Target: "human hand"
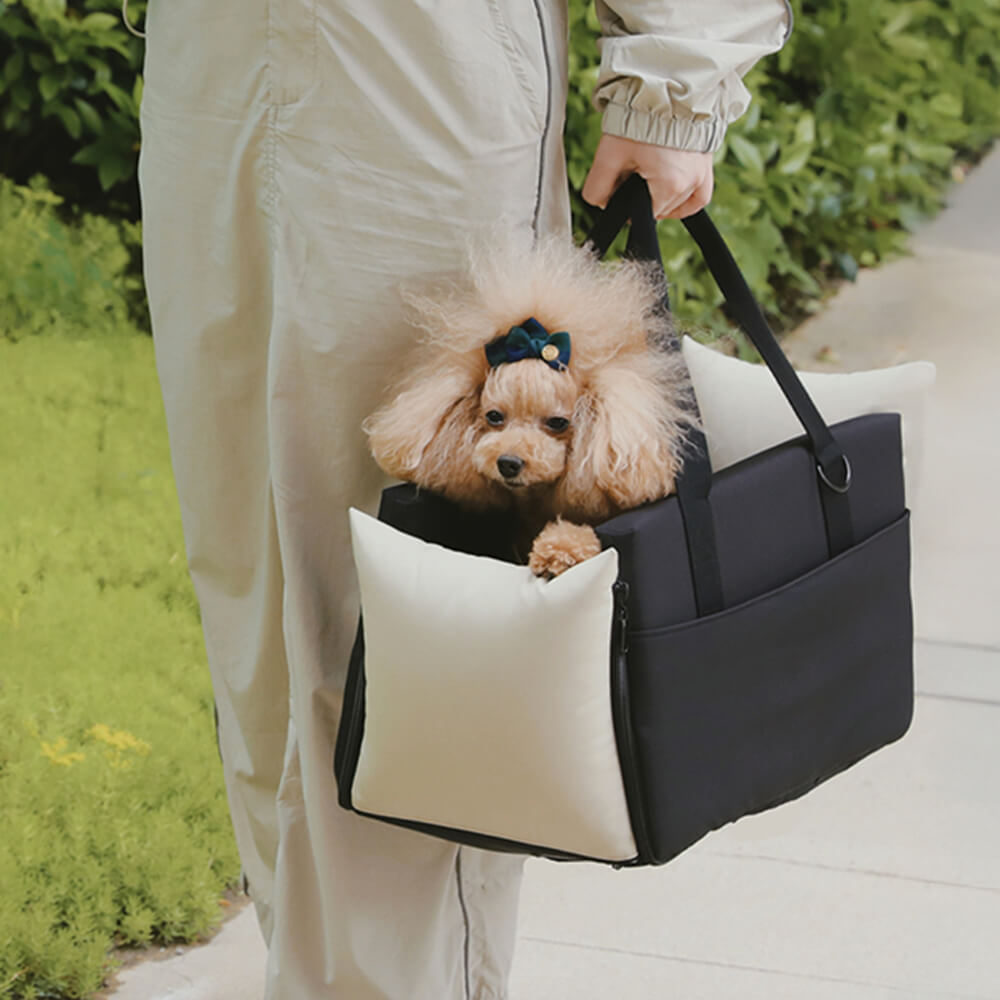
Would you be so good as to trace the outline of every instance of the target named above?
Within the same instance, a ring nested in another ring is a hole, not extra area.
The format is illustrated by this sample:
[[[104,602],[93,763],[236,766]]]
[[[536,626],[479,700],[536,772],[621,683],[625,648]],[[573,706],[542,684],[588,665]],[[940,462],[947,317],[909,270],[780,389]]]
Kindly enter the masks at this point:
[[[712,153],[693,152],[644,143],[612,135],[606,134],[600,139],[594,159],[581,193],[586,202],[603,208],[616,188],[632,173],[638,173],[648,182],[655,218],[684,218],[695,213],[710,202],[714,181]]]

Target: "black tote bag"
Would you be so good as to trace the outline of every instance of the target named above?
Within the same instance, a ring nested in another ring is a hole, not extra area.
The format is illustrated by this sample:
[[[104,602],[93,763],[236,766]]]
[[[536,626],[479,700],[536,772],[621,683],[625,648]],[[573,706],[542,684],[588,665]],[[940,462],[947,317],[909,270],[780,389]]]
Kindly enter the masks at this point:
[[[712,830],[793,799],[906,733],[913,714],[909,528],[903,482],[900,419],[897,414],[874,414],[827,426],[774,339],[727,248],[705,212],[684,221],[726,298],[727,308],[760,352],[802,424],[804,434],[713,475],[703,437],[696,432],[674,495],[614,517],[595,528],[603,546],[618,551],[608,675],[616,750],[635,847],[634,856],[612,860],[618,868],[665,863]],[[356,809],[352,789],[365,738],[365,639],[362,620],[352,655],[334,762],[340,804],[374,818],[477,847],[569,860],[609,860],[565,850],[559,843],[540,844],[497,836],[487,829]],[[502,517],[470,513],[435,495],[405,484],[384,491],[378,519],[420,539],[460,551],[504,559],[511,549],[508,525]],[[647,187],[634,176],[617,191],[587,239],[600,255],[629,218],[628,255],[661,260]]]

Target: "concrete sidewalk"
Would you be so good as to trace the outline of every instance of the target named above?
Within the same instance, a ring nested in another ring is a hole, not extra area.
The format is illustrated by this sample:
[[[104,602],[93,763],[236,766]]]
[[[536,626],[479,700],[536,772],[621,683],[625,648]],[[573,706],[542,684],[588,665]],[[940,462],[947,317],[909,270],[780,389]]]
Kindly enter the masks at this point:
[[[861,276],[786,342],[800,368],[857,370],[912,359],[932,359],[939,369],[914,524],[918,696],[914,725],[907,737],[798,801],[715,833],[663,869],[629,872],[528,861],[511,1000],[867,1000],[1000,999],[1000,709],[1000,533],[994,513],[1000,493],[1000,346],[996,343],[1000,300],[1000,151],[995,151],[953,194],[949,208],[914,241],[914,256]],[[167,961],[142,963],[123,974],[113,1000],[260,1000],[265,956],[249,907],[206,946]],[[826,347],[837,365],[816,361]]]

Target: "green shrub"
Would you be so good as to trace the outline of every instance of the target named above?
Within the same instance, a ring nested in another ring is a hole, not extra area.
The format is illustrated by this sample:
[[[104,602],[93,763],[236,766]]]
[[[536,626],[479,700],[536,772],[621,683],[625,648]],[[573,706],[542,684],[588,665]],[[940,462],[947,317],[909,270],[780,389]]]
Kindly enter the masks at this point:
[[[1000,0],[793,0],[797,25],[784,50],[760,63],[747,81],[755,100],[748,115],[733,127],[716,159],[717,179],[714,212],[768,310],[792,322],[811,309],[831,279],[854,276],[859,266],[871,266],[902,249],[906,231],[938,207],[956,159],[974,159],[1000,130],[1000,53]],[[117,0],[0,0],[0,132],[0,172],[23,182],[43,171],[56,191],[89,208],[136,218],[135,168],[142,45],[120,24]],[[590,0],[570,0],[571,44],[566,143],[576,225],[581,234],[591,213],[577,196],[601,131],[590,101],[598,67],[597,24]],[[712,322],[719,297],[685,235],[675,223],[660,226],[665,256],[675,287],[675,305],[682,320]],[[142,21],[142,4],[136,0],[133,18]]]
[[[142,42],[128,33],[120,20],[120,0],[0,0],[0,125],[4,141],[0,143],[0,173],[22,182],[40,171],[46,174],[54,188],[74,203],[136,217],[137,203],[134,178],[139,144],[138,108],[141,97]],[[144,4],[137,2],[129,7],[133,17],[141,17]]]
[[[0,178],[0,523],[0,886],[0,995],[13,998],[85,997],[99,987],[109,968],[110,947],[194,939],[219,921],[219,894],[238,877],[239,864],[231,834],[214,737],[212,696],[196,603],[188,576],[151,342],[129,319],[129,297],[140,289],[127,267],[139,227],[81,214],[70,220],[59,216],[59,199],[38,182],[22,188]]]
[[[939,207],[956,158],[973,158],[1000,130],[1000,0],[794,0],[796,27],[784,50],[755,67],[746,81],[755,99],[748,114],[729,130],[726,143],[716,156],[716,189],[712,211],[758,295],[772,313],[793,321],[809,310],[830,278],[853,278],[859,266],[871,266],[902,250],[906,231]],[[572,54],[567,149],[571,186],[580,189],[600,133],[589,104],[597,72],[596,21],[586,0],[571,0]],[[711,324],[720,298],[687,236],[676,222],[660,225],[665,264],[674,284],[673,305],[683,321]],[[585,230],[590,211],[574,193],[574,213],[579,233]]]
[[[239,875],[214,739],[212,696],[195,598],[188,578],[150,339],[122,327],[99,338],[52,336],[0,342],[0,753],[0,996],[18,998],[87,996],[101,985],[112,945],[195,939],[219,921],[219,896]]]
[[[131,329],[136,322],[148,329],[143,282],[135,267],[141,237],[138,225],[80,213],[67,220],[58,212],[62,200],[46,188],[39,178],[24,188],[0,177],[0,311],[0,337],[15,341],[30,335],[52,332],[76,337],[99,336]]]

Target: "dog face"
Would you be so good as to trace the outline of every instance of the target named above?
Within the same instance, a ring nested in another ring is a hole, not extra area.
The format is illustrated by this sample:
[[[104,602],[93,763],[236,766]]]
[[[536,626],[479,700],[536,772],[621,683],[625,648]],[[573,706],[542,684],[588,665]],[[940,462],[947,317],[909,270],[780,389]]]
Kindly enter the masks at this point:
[[[605,267],[588,252],[554,237],[533,248],[489,248],[470,260],[468,280],[447,281],[403,295],[414,328],[424,333],[381,407],[364,424],[372,454],[385,472],[475,508],[517,508],[528,517],[536,511],[593,524],[617,512],[666,496],[673,490],[690,418],[686,408],[687,378],[679,352],[668,348],[673,335],[670,318],[661,308],[663,273],[631,261]],[[531,317],[547,331],[566,331],[573,339],[566,369],[557,370],[536,356],[501,363],[488,357],[486,347]]]
[[[523,490],[554,485],[565,473],[572,440],[574,413],[579,393],[576,379],[567,371],[556,371],[541,360],[529,359],[513,364],[501,364],[490,371],[479,397],[477,439],[472,449],[472,465],[482,477],[516,494]]]
[[[579,520],[595,522],[617,512],[670,494],[678,468],[682,427],[664,392],[664,379],[656,376],[663,352],[647,348],[616,355],[586,377],[572,371],[555,371],[540,360],[528,359],[473,373],[464,366],[429,362],[409,386],[365,424],[374,456],[385,471],[470,506],[482,508],[531,507]]]

